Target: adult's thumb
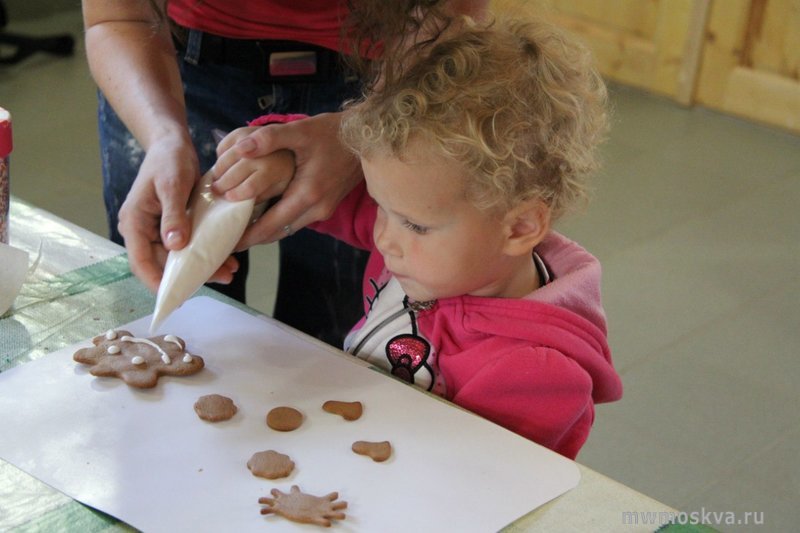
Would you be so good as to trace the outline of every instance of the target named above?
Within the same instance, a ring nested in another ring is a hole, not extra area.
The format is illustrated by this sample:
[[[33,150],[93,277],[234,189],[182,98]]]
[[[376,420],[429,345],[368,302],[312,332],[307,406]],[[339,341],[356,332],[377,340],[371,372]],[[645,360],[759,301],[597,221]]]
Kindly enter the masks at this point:
[[[179,250],[186,246],[189,240],[191,231],[190,225],[187,213],[181,209],[174,209],[168,210],[166,206],[162,215],[161,226],[161,231],[162,241],[166,249],[171,250]]]

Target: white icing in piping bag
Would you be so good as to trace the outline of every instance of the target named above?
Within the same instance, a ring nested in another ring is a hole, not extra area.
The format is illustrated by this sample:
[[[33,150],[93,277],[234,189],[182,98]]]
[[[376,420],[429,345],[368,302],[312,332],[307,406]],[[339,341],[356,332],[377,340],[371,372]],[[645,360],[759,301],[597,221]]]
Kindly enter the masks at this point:
[[[199,289],[223,263],[232,252],[254,215],[255,206],[262,212],[266,204],[254,205],[254,200],[250,199],[237,202],[230,202],[212,192],[211,187],[213,176],[210,171],[204,175],[195,188],[189,202],[189,210],[192,226],[191,240],[185,248],[177,251],[171,251],[168,255],[163,276],[158,290],[156,302],[149,333],[153,334],[163,321]]]

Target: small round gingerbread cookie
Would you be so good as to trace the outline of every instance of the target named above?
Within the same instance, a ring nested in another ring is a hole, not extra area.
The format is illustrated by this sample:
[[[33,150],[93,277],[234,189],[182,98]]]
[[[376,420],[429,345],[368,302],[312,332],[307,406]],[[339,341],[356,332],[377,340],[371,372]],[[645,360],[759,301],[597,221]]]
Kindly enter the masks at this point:
[[[296,409],[287,406],[275,407],[267,413],[266,421],[267,425],[274,430],[287,432],[292,431],[300,427],[303,422],[303,414]]]

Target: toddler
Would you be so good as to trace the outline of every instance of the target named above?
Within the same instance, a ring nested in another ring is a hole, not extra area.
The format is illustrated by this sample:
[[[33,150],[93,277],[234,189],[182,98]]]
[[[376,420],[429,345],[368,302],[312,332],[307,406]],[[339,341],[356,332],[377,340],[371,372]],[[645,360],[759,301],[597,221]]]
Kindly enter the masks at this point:
[[[361,158],[364,179],[327,220],[310,226],[371,252],[363,283],[365,315],[346,338],[344,349],[406,381],[440,396],[573,459],[588,436],[594,417],[594,403],[620,399],[622,384],[612,365],[600,295],[600,265],[592,255],[551,228],[555,220],[586,197],[585,176],[596,167],[595,149],[606,130],[606,91],[587,50],[551,26],[539,22],[499,20],[487,25],[469,23],[433,46],[400,78],[350,105],[340,133],[345,144]],[[218,178],[216,187],[234,200],[244,195],[269,196],[268,166],[291,165],[291,156],[276,153],[259,160],[241,160]],[[222,145],[222,152],[247,130],[242,129]],[[227,150],[219,160],[232,161],[234,150]]]

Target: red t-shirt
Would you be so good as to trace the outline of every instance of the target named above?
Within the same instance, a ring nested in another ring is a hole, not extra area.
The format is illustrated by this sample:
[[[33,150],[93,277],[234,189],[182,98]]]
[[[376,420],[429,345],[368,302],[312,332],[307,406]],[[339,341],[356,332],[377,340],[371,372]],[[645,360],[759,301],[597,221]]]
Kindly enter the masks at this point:
[[[288,40],[310,43],[335,50],[340,49],[341,37],[340,29],[347,14],[346,2],[341,0],[168,0],[168,16],[182,26],[230,38]]]

